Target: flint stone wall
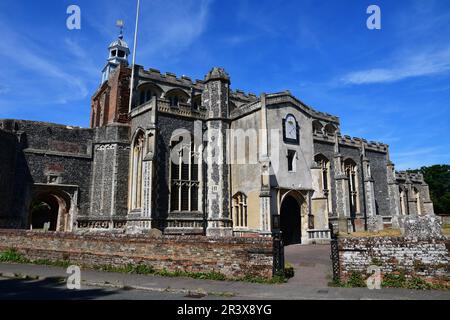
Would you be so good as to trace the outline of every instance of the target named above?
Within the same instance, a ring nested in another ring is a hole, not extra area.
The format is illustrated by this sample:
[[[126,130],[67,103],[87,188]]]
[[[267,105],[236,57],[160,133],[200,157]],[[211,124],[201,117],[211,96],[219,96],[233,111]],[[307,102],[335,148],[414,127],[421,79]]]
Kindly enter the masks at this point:
[[[214,238],[199,236],[164,236],[160,237],[140,236],[133,236],[120,234],[89,234],[81,235],[69,233],[24,231],[24,230],[0,230],[0,252],[14,248],[30,260],[45,259],[53,261],[67,260],[74,264],[89,267],[108,265],[118,267],[130,264],[144,264],[158,270],[196,272],[218,272],[229,278],[240,278],[246,276],[256,276],[268,279],[272,277],[273,255],[273,246],[271,238]]]
[[[448,279],[450,275],[449,258],[450,241],[441,239],[408,239],[401,237],[376,237],[372,238],[338,238],[340,273],[341,280],[348,278],[352,272],[359,272],[366,275],[368,267],[373,265],[381,267],[381,274],[391,273],[402,270],[408,277],[413,275],[429,279],[434,279],[438,280],[444,278]]]

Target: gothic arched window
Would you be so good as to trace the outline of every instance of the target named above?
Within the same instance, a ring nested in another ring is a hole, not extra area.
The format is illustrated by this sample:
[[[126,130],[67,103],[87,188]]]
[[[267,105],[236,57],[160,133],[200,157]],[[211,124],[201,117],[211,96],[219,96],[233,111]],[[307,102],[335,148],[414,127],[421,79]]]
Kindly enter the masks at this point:
[[[414,186],[413,190],[414,200],[416,203],[416,213],[421,216],[422,212],[420,197],[420,191],[416,188]]]
[[[149,101],[154,97],[158,98],[160,97],[162,93],[162,89],[157,85],[153,83],[147,83],[140,86],[139,87],[139,105],[143,104]]]
[[[337,129],[333,124],[329,123],[330,124],[327,124],[324,128],[325,133],[330,136],[333,136],[337,130]]]
[[[180,103],[184,103],[183,104],[187,103],[189,99],[189,95],[184,91],[180,89],[173,89],[168,92],[167,92],[165,96],[168,101],[169,99],[170,106],[174,107],[178,107]]]
[[[233,196],[233,222],[235,227],[241,227],[247,228],[248,224],[247,198],[246,195],[240,192],[239,192]]]
[[[172,150],[176,150],[172,154],[170,166],[170,178],[171,182],[170,203],[170,211],[199,211],[199,186],[200,182],[199,165],[199,153],[195,151],[195,147],[193,141],[185,143],[181,137],[179,140],[173,140],[171,143]]]
[[[351,159],[347,159],[344,163],[344,172],[348,179],[348,185],[350,201],[350,210],[352,215],[355,215],[359,210],[359,204],[358,181],[358,172],[356,163]]]
[[[330,162],[324,155],[320,154],[319,154],[315,156],[314,160],[321,170],[321,172],[319,180],[319,185],[323,194],[327,199],[328,212],[331,212],[331,196],[330,192],[331,178],[331,173]]]
[[[400,195],[400,211],[401,215],[407,215],[407,199],[405,190],[400,187],[399,189]]]
[[[323,126],[319,120],[314,120],[312,124],[313,128],[313,133],[316,134],[322,134],[323,132]]]
[[[132,154],[131,169],[131,210],[138,209],[142,207],[142,165],[144,150],[144,142],[145,138],[144,136],[144,132],[140,131],[136,135],[133,144]]]
[[[196,110],[200,109],[202,103],[201,96],[202,95],[197,95],[193,97],[192,106],[195,111]]]

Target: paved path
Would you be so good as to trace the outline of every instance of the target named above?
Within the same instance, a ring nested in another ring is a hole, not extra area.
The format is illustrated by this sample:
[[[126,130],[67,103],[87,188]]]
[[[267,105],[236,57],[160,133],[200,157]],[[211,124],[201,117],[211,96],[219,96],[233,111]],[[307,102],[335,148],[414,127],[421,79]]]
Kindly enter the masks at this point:
[[[369,290],[364,288],[330,288],[321,285],[313,286],[300,286],[296,279],[285,284],[273,285],[256,284],[241,282],[201,280],[186,278],[174,278],[129,274],[101,272],[90,270],[82,270],[82,291],[78,293],[65,288],[64,283],[67,274],[64,268],[34,265],[10,264],[0,264],[0,299],[28,297],[39,299],[51,299],[55,297],[47,292],[47,281],[60,281],[59,293],[57,296],[62,299],[120,299],[125,295],[130,299],[178,299],[192,297],[206,299],[244,299],[260,300],[269,299],[273,300],[284,299],[296,300],[301,299],[349,299],[353,300],[372,299],[398,300],[403,299],[433,299],[450,300],[450,293],[445,291],[421,291],[398,289]],[[32,280],[25,280],[17,279],[26,275],[31,276]],[[21,281],[11,282],[15,279]]]
[[[285,261],[288,262],[294,266],[295,274],[293,278],[288,281],[304,287],[325,288],[327,286],[332,277],[332,272],[330,256],[330,245],[311,245],[307,246],[299,245],[285,247]]]

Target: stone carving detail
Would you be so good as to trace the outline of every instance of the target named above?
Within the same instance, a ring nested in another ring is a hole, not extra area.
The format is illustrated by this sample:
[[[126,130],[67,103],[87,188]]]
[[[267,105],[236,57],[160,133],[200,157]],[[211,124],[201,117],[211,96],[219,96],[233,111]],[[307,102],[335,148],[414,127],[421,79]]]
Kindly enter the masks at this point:
[[[203,220],[167,220],[167,227],[172,228],[202,228],[203,226]]]
[[[109,221],[78,221],[78,228],[100,229],[108,229],[109,227]]]
[[[78,221],[78,228],[81,229],[110,229],[111,224],[111,222],[114,229],[124,229],[127,223],[125,220],[121,221],[115,221],[95,220],[85,221],[81,220],[83,221]]]
[[[175,115],[191,117],[204,119],[207,116],[203,107],[202,106],[200,110],[193,110],[186,104],[182,104],[181,103],[179,107],[172,107],[170,106],[168,101],[162,100],[158,100],[158,111],[166,113],[174,114]]]
[[[113,225],[114,229],[124,229],[126,226],[127,222],[125,221],[113,221]]]
[[[126,146],[114,144],[103,144],[101,145],[97,145],[95,149],[96,151],[113,150],[117,149],[118,150],[130,150],[131,148],[130,146]]]

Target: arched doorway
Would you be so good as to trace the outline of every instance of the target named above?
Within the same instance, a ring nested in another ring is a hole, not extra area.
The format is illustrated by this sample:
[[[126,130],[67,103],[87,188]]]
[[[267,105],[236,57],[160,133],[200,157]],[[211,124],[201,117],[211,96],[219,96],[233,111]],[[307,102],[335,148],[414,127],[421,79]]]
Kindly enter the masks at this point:
[[[301,208],[299,202],[296,198],[291,195],[286,195],[283,200],[281,205],[280,212],[280,228],[282,232],[282,236],[284,245],[299,244],[301,243]]]
[[[33,197],[30,207],[29,216],[30,229],[36,230],[43,229],[48,225],[48,231],[66,231],[69,229],[70,221],[69,217],[70,203],[70,198],[64,194],[56,194],[48,192],[49,193],[40,193]]]

